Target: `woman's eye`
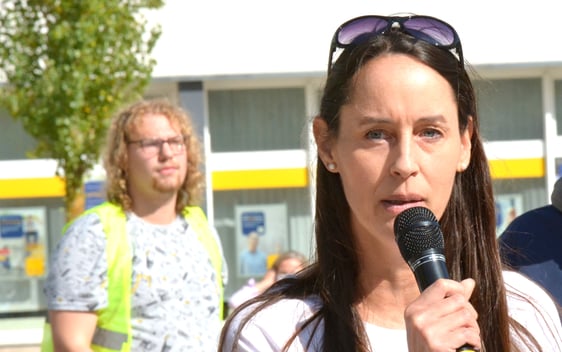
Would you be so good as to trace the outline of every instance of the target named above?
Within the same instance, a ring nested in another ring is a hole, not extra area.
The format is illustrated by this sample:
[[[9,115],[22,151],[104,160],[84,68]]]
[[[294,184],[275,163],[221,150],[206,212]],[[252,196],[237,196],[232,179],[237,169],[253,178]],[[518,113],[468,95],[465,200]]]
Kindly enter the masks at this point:
[[[431,138],[436,138],[442,135],[442,134],[439,130],[435,129],[427,129],[422,132],[422,136],[424,137]]]
[[[372,130],[367,133],[367,138],[372,139],[383,139],[385,138],[385,134],[383,131],[379,130]]]

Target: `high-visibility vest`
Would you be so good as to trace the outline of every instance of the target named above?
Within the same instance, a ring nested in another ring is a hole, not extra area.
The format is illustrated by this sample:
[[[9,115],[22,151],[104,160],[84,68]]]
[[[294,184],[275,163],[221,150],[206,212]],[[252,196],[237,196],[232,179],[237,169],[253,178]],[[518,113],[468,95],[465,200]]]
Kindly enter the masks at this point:
[[[103,226],[106,237],[106,244],[105,253],[108,265],[108,280],[107,284],[108,298],[108,303],[107,307],[96,312],[98,319],[91,347],[95,351],[130,351],[131,339],[131,316],[132,252],[126,231],[126,216],[121,207],[109,202],[105,202],[86,211],[85,214],[96,213],[99,217]],[[207,251],[217,275],[217,293],[220,297],[218,314],[219,318],[223,319],[223,309],[222,254],[216,238],[210,231],[205,214],[200,207],[190,206],[184,209],[182,214],[196,233],[198,239]],[[41,351],[46,352],[54,351],[50,324],[46,321],[44,329]]]

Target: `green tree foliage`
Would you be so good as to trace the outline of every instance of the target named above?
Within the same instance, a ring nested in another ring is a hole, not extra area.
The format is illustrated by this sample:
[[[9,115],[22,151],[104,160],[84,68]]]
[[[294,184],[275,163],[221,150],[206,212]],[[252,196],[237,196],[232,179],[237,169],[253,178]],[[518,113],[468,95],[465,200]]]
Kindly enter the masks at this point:
[[[3,72],[5,84],[0,91],[0,102],[14,117],[20,121],[27,132],[37,140],[38,148],[31,153],[32,157],[51,158],[58,161],[58,175],[65,178],[66,190],[65,202],[68,216],[70,208],[82,189],[85,175],[99,159],[110,118],[123,104],[140,97],[149,82],[155,61],[149,56],[161,32],[158,26],[150,27],[142,12],[163,6],[163,0],[3,0],[0,4],[0,68]]]

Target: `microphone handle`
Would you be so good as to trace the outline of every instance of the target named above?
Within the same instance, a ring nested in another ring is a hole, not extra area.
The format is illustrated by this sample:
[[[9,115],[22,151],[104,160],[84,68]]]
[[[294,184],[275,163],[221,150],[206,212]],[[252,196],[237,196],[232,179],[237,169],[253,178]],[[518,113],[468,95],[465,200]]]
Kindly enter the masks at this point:
[[[420,291],[424,290],[438,279],[441,278],[449,278],[448,272],[446,267],[445,258],[441,251],[436,249],[431,249],[424,252],[422,256],[413,261],[408,261],[409,264],[413,271],[417,281]],[[455,350],[458,352],[477,352],[472,346],[466,344]]]

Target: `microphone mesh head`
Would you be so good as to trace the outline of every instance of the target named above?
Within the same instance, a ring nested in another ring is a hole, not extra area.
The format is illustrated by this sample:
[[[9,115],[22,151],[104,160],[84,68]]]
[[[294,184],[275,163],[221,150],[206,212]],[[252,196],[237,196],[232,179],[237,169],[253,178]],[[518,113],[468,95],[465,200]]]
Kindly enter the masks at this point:
[[[430,249],[444,249],[444,239],[438,221],[435,216],[428,208],[422,207],[413,207],[404,211],[397,216],[394,223],[394,231],[396,240],[403,258],[407,261],[418,258],[420,254]]]

